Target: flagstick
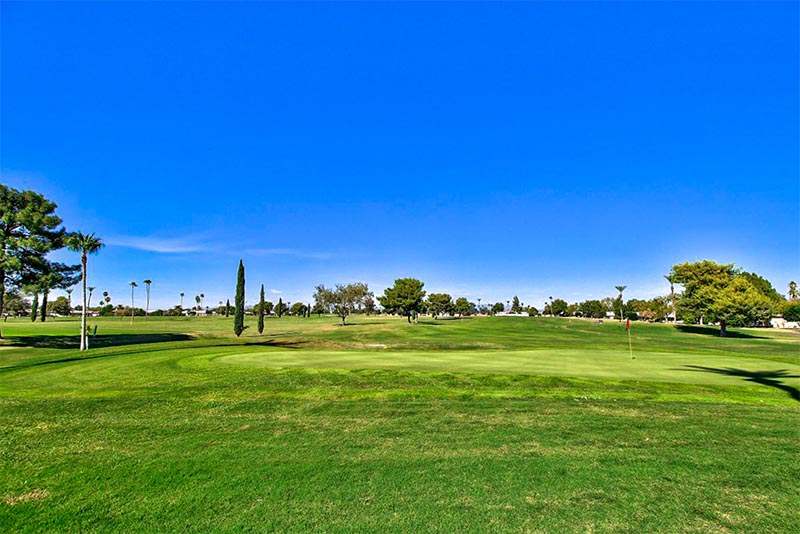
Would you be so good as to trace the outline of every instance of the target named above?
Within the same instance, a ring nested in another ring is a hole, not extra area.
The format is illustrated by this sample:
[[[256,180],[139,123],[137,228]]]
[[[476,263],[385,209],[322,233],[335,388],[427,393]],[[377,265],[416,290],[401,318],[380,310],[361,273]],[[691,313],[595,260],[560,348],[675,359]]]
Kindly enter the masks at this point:
[[[632,352],[632,345],[630,328],[627,329],[629,341],[629,350],[631,358],[632,359],[634,359]]]

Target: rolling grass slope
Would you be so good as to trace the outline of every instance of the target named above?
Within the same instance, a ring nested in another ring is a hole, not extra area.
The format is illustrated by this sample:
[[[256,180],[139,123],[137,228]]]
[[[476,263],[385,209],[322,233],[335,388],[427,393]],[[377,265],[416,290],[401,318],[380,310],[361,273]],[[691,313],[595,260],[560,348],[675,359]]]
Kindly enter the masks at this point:
[[[400,532],[792,532],[800,520],[799,478],[800,336],[764,330],[739,330],[726,340],[713,336],[714,329],[678,329],[665,325],[634,325],[634,361],[628,356],[626,332],[616,323],[597,324],[579,320],[497,318],[407,324],[398,318],[356,318],[352,326],[337,327],[335,318],[269,320],[264,337],[249,328],[239,340],[231,335],[232,321],[215,318],[92,321],[99,325],[95,348],[82,354],[76,350],[75,321],[5,322],[0,369],[0,526],[11,532],[241,531]]]

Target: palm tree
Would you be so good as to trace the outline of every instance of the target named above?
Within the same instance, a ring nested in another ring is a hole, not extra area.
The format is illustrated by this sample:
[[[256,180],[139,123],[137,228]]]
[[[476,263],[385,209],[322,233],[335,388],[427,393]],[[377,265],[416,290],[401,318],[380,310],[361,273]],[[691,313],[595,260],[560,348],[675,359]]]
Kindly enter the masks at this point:
[[[798,292],[797,283],[794,281],[790,281],[788,287],[788,294],[789,298],[793,301],[798,300]]]
[[[152,280],[148,279],[147,279],[142,282],[145,284],[146,288],[146,320],[149,315],[149,309],[150,291],[150,287],[152,283]]]
[[[88,289],[88,302],[87,306],[91,306],[91,300],[93,292],[96,288],[97,287],[91,286]]]
[[[614,287],[619,291],[620,307],[620,322],[622,322],[623,318],[623,291],[628,287],[625,285],[618,285]]]
[[[675,277],[672,275],[664,275],[664,277],[670,284],[670,299],[672,304],[673,320],[675,322],[677,321],[677,317],[675,296],[674,289]]]
[[[71,300],[71,295],[73,291],[73,288],[68,288],[64,290],[67,293],[69,314],[71,316],[72,309]]]
[[[196,295],[195,298],[196,306],[196,310],[199,311],[200,309],[201,297],[198,295]]]
[[[186,293],[181,292],[180,295],[180,299],[181,299],[180,303],[181,313],[183,310],[183,302],[185,294]]]
[[[88,254],[96,254],[104,245],[101,239],[92,234],[84,234],[80,232],[78,232],[67,235],[66,244],[70,250],[81,253],[82,281],[82,300],[81,323],[80,350],[88,350],[88,337],[86,332],[87,300],[87,272]]]
[[[200,306],[201,310],[203,306],[203,300],[205,297],[206,296],[202,293],[198,296],[200,296]]]
[[[131,281],[129,285],[131,286],[132,294],[131,292],[132,298],[132,306],[131,304],[132,312],[131,323],[132,325],[134,321],[135,307],[135,303],[134,296],[135,288],[139,286],[138,285],[135,281]]]

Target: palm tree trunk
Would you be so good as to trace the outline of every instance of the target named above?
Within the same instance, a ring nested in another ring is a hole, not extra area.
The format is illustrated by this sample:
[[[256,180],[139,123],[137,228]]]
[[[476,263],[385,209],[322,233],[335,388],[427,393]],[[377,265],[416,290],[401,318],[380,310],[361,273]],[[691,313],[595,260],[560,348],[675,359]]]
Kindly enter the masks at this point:
[[[80,351],[88,350],[88,338],[86,334],[87,323],[87,256],[84,251],[81,258],[82,262],[82,300],[81,323]]]

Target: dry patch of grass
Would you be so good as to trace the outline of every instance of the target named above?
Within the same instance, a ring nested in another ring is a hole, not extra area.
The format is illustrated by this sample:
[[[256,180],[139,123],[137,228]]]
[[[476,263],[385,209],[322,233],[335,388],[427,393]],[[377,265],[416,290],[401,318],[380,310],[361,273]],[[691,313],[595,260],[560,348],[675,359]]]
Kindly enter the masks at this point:
[[[18,495],[8,496],[4,499],[4,503],[9,506],[13,506],[24,503],[44,500],[50,496],[50,492],[45,489],[34,489],[32,491]]]

